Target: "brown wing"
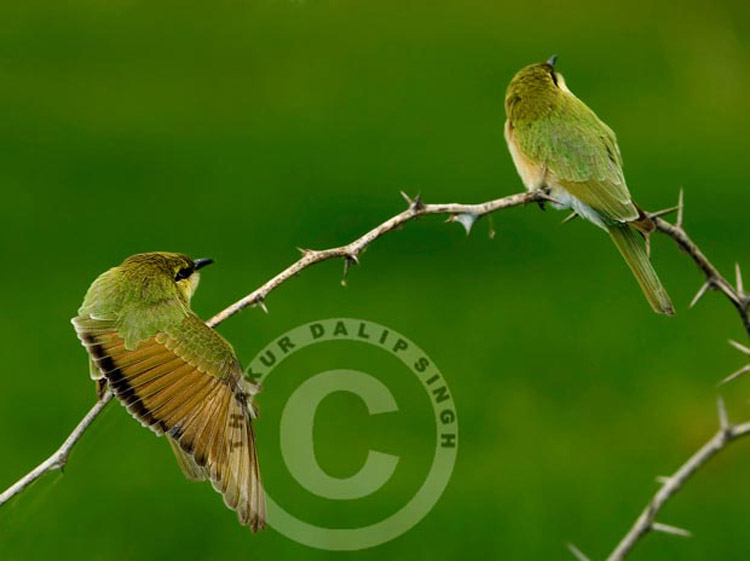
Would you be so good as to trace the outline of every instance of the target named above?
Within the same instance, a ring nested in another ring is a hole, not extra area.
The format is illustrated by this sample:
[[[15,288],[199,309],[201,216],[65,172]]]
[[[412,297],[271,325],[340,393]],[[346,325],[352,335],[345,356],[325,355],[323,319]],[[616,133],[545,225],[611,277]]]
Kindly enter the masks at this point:
[[[257,391],[243,380],[241,371],[235,360],[228,366],[229,374],[223,374],[214,363],[197,357],[193,346],[186,345],[172,335],[162,333],[141,342],[133,350],[127,349],[113,322],[76,317],[73,322],[81,340],[115,395],[135,418],[158,434],[166,434],[185,455],[177,460],[190,479],[210,479],[215,489],[223,495],[226,505],[237,512],[240,522],[255,531],[265,526],[265,505],[251,420],[251,407],[247,401],[248,394]],[[191,325],[191,333],[197,328]]]
[[[186,453],[175,440],[167,437],[167,441],[177,460],[179,466],[186,478],[195,481],[203,481],[207,479],[207,475],[204,469],[197,465],[197,464],[191,455]]]

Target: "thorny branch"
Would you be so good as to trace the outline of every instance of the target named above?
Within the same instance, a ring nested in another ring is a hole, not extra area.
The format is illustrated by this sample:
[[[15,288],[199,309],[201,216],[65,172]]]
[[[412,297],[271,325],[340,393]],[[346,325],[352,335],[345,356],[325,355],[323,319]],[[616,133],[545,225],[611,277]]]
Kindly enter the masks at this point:
[[[719,397],[718,404],[720,429],[672,475],[658,479],[662,484],[647,506],[628,532],[607,559],[609,561],[619,561],[624,559],[641,538],[645,536],[649,531],[656,531],[690,538],[690,532],[680,528],[656,522],[655,517],[667,501],[680,490],[683,485],[695,472],[734,440],[744,436],[750,435],[750,422],[734,425],[729,424],[723,401]]]
[[[248,306],[258,306],[267,311],[265,301],[268,295],[282,284],[312,265],[334,259],[344,259],[345,273],[351,265],[357,264],[364,249],[384,235],[421,216],[441,214],[449,216],[448,221],[461,223],[468,233],[475,221],[484,216],[503,209],[535,203],[543,204],[550,197],[539,191],[515,194],[480,204],[424,204],[419,197],[412,199],[402,193],[408,204],[408,208],[377,226],[349,244],[325,250],[301,250],[302,257],[258,288],[205,322],[212,328]],[[609,559],[614,560],[622,559],[642,536],[651,530],[686,535],[683,530],[655,522],[654,517],[663,504],[680,489],[681,485],[702,465],[734,439],[750,433],[750,423],[732,426],[727,423],[725,412],[721,414],[721,430],[685,463],[672,477],[665,479],[661,489]],[[746,330],[750,336],[750,296],[744,292],[739,264],[736,268],[737,286],[733,287],[719,272],[687,234],[683,227],[684,202],[681,191],[678,207],[650,214],[658,232],[670,237],[689,255],[706,277],[706,282],[691,303],[691,308],[709,289],[720,290],[737,309]],[[72,448],[113,396],[109,393],[96,403],[56,452],[0,495],[0,506],[27,488],[37,479],[46,473],[64,467]],[[676,224],[670,224],[661,217],[673,211],[678,213]],[[586,559],[585,555],[570,543],[569,548],[580,559]],[[728,378],[736,377],[750,370],[749,365]],[[750,350],[737,343],[737,348],[750,354]]]
[[[63,443],[57,451],[1,494],[0,495],[0,505],[4,504],[14,496],[21,492],[31,485],[34,481],[46,473],[59,469],[63,469],[67,462],[69,454],[74,446],[91,424],[112,398],[112,394],[108,392],[104,397],[95,404],[79,423]]]
[[[723,293],[738,311],[746,333],[750,338],[750,294],[744,292],[742,276],[739,262],[735,265],[736,287],[732,285],[717,269],[708,259],[688,235],[683,227],[684,215],[684,195],[681,189],[678,205],[672,208],[650,214],[658,231],[665,234],[672,238],[681,249],[688,254],[705,276],[705,281],[693,299],[690,305],[691,309],[709,290],[717,290]],[[677,211],[677,219],[675,224],[671,224],[661,217],[673,211]]]
[[[265,283],[261,287],[217,314],[205,323],[211,327],[215,327],[226,319],[249,306],[257,305],[266,310],[264,300],[270,292],[305,269],[319,262],[342,257],[345,261],[345,272],[351,264],[357,264],[361,253],[371,243],[385,234],[422,215],[435,214],[449,215],[449,221],[460,222],[469,231],[473,223],[482,216],[503,209],[536,202],[541,203],[549,198],[542,191],[510,195],[502,198],[479,204],[424,204],[419,197],[412,199],[402,193],[408,204],[407,209],[384,222],[347,245],[322,251],[302,250],[303,255],[299,260]],[[108,393],[95,404],[57,451],[10,487],[0,495],[0,506],[27,488],[44,474],[64,467],[74,446],[94,420],[112,398],[112,394]]]
[[[468,232],[478,218],[502,209],[524,205],[535,202],[542,203],[550,197],[539,191],[511,195],[484,203],[471,205],[463,204],[424,204],[418,195],[414,200],[402,193],[408,204],[407,209],[382,223],[347,245],[323,250],[301,249],[302,257],[284,270],[257,289],[205,322],[212,327],[249,306],[259,306],[265,310],[265,300],[270,292],[305,269],[315,264],[332,259],[344,259],[346,271],[350,265],[358,264],[360,256],[364,249],[384,235],[421,216],[438,214],[449,215],[449,221],[461,223]]]
[[[741,437],[750,435],[750,422],[733,425],[729,423],[728,416],[723,400],[719,396],[718,403],[719,429],[714,436],[689,458],[672,476],[659,478],[661,486],[639,517],[608,558],[607,561],[620,561],[625,558],[642,537],[651,531],[661,532],[690,538],[690,532],[670,525],[656,522],[655,517],[667,501],[678,492],[689,478],[701,467],[731,442]],[[656,230],[671,237],[683,251],[688,254],[705,276],[706,280],[690,303],[691,308],[710,290],[717,290],[724,294],[737,310],[746,332],[750,337],[750,295],[745,293],[739,264],[735,264],[736,285],[734,286],[720,273],[688,235],[683,226],[684,220],[684,195],[681,189],[677,206],[650,214],[655,223]],[[750,363],[726,377],[720,384],[724,384],[750,372]],[[574,545],[569,544],[569,549],[577,559],[588,559]],[[676,211],[678,215],[675,224],[671,224],[660,217]],[[729,341],[733,346],[746,355],[750,355],[750,349],[735,341]]]

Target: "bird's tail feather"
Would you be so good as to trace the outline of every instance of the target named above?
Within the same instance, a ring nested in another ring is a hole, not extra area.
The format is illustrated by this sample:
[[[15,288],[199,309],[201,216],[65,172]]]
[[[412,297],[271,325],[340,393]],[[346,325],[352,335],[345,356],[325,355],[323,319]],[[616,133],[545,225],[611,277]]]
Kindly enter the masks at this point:
[[[674,315],[674,309],[669,297],[650,262],[649,258],[632,228],[627,225],[623,224],[608,227],[609,234],[639,283],[649,303],[655,312],[668,315]]]

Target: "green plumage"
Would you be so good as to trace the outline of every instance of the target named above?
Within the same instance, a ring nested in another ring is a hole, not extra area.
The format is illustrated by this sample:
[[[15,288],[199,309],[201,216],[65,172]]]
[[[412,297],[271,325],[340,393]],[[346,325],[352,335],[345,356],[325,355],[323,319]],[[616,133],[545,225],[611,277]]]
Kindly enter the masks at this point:
[[[258,387],[244,379],[242,369],[230,344],[191,311],[190,300],[199,282],[199,269],[211,260],[193,260],[181,254],[156,252],[133,256],[98,277],[88,291],[76,317],[71,321],[90,356],[90,372],[100,392],[111,391],[136,419],[159,435],[166,436],[184,474],[192,480],[210,480],[215,489],[223,495],[226,504],[237,512],[241,523],[256,531],[265,525],[265,506],[251,420],[255,415],[250,398],[259,391]]]
[[[639,283],[651,306],[655,310],[671,309],[671,304],[669,298],[659,280],[632,228],[626,225],[618,225],[609,227],[609,234]]]
[[[176,254],[155,252],[131,256],[121,265],[113,268],[100,275],[90,287],[78,312],[80,317],[89,317],[99,320],[113,320],[128,349],[134,349],[140,341],[146,340],[158,332],[176,327],[192,313],[189,308],[189,299],[174,281],[175,271],[182,267],[189,267],[189,258]]]
[[[528,189],[545,189],[563,207],[571,208],[584,218],[609,232],[655,311],[667,314],[673,314],[673,307],[655,272],[645,251],[630,229],[635,228],[646,234],[653,230],[653,224],[632,200],[622,171],[622,159],[614,132],[587,106],[568,89],[562,76],[555,71],[553,59],[546,63],[531,65],[518,72],[509,85],[505,100],[507,117],[505,135],[516,167]]]

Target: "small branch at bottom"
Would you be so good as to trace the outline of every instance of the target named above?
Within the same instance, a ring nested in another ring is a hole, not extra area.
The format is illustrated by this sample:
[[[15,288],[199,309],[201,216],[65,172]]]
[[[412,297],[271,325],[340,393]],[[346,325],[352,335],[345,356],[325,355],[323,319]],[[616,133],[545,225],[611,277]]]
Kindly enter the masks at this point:
[[[13,497],[23,491],[39,478],[46,473],[63,468],[67,462],[69,454],[77,442],[99,414],[105,407],[113,397],[111,393],[106,393],[89,411],[59,448],[48,458],[6,490],[0,496],[0,506],[8,501]]]

